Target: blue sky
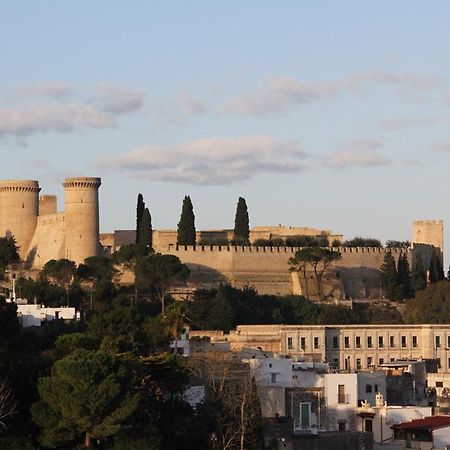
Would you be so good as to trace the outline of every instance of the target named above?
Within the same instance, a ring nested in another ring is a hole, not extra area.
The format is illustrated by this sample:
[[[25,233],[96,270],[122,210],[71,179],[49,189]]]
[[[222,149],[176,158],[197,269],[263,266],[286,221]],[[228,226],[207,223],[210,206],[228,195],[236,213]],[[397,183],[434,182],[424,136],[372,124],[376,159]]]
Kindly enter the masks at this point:
[[[413,219],[441,219],[450,224],[447,199],[450,144],[449,125],[450,113],[449,2],[439,1],[207,1],[42,1],[0,1],[0,126],[1,178],[38,178],[45,193],[57,193],[62,207],[62,181],[65,176],[93,175],[102,177],[101,198],[101,231],[134,227],[136,195],[141,191],[151,211],[155,228],[176,228],[184,194],[192,195],[198,228],[232,227],[238,195],[247,198],[252,225],[282,224],[332,229],[348,238],[358,235],[389,239],[409,239]]]

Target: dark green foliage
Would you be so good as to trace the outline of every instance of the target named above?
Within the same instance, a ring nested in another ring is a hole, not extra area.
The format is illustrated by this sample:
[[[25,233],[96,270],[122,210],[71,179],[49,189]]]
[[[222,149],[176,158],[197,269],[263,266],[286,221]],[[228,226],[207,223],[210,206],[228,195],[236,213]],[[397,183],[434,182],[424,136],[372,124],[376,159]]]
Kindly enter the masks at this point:
[[[90,280],[94,279],[97,281],[112,281],[113,277],[115,276],[117,271],[114,269],[114,265],[112,259],[102,256],[93,256],[85,259],[84,264],[79,265],[76,272],[77,278],[84,280]]]
[[[297,235],[295,236],[291,236],[286,238],[285,245],[288,247],[329,247],[329,242],[327,236],[320,236],[320,237],[301,235]]]
[[[397,283],[397,299],[407,299],[413,297],[413,292],[411,278],[411,274],[408,259],[406,253],[402,253],[399,257],[397,267],[397,274],[398,278]]]
[[[182,264],[178,257],[171,255],[163,255],[158,253],[152,254],[142,258],[137,262],[135,270],[136,284],[137,288],[142,292],[147,292],[151,294],[155,294],[161,302],[162,312],[164,315],[165,299],[166,293],[169,288],[178,284],[183,284],[188,279],[190,271],[186,265]]]
[[[220,317],[224,310],[222,300],[218,301],[218,290],[199,291],[195,294],[193,302],[186,305],[186,315],[192,320],[191,324],[192,328],[209,329],[232,329],[241,324],[295,324],[299,325],[322,324],[388,323],[402,323],[402,319],[397,309],[388,306],[357,304],[353,310],[344,306],[313,302],[299,296],[293,296],[281,297],[265,295],[258,295],[253,289],[236,289],[226,285],[220,288],[220,297],[227,299],[226,319]]]
[[[8,264],[20,261],[20,257],[14,236],[9,237],[0,237],[0,271],[3,272]]]
[[[55,344],[55,359],[60,359],[65,357],[79,349],[90,350],[99,350],[100,341],[93,336],[88,335],[84,333],[72,333],[70,334],[65,334],[58,337]]]
[[[62,287],[66,287],[72,282],[74,277],[76,273],[77,266],[73,261],[66,259],[62,259],[58,260],[50,260],[46,262],[41,271],[40,275],[41,279],[46,280],[53,282]]]
[[[336,239],[334,239],[331,244],[331,247],[336,248],[340,247],[342,246],[342,242],[340,240]]]
[[[113,254],[113,262],[115,263],[128,265],[134,263],[139,259],[143,257],[149,255],[150,251],[148,247],[142,244],[130,244],[119,247],[121,248]]]
[[[382,273],[381,279],[382,285],[384,289],[385,295],[388,299],[395,300],[398,294],[398,275],[394,257],[390,251],[385,254],[385,256],[382,265],[380,269]]]
[[[152,244],[152,225],[151,216],[148,208],[145,208],[142,217],[138,234],[138,243],[143,245],[151,250]]]
[[[207,238],[203,238],[199,240],[198,245],[203,246],[226,246],[230,245],[230,241],[228,239],[224,238],[217,238],[211,239]]]
[[[141,242],[140,238],[140,234],[141,224],[145,207],[145,203],[144,203],[142,194],[140,193],[139,193],[137,198],[136,217],[136,243],[140,243]]]
[[[448,324],[450,321],[450,283],[445,280],[430,284],[426,289],[418,291],[413,299],[406,303],[405,320],[408,323],[427,323]]]
[[[382,244],[380,240],[372,238],[368,238],[360,237],[359,236],[349,240],[345,241],[344,244],[345,247],[382,247]]]
[[[243,197],[239,197],[235,217],[235,223],[234,228],[233,243],[236,245],[249,245],[249,237],[250,233],[249,226],[249,218],[247,206],[245,199]]]
[[[181,214],[179,224],[178,222],[177,237],[177,244],[182,245],[195,245],[196,243],[195,216],[193,210],[193,206],[191,200],[189,196],[185,196],[183,201]]]
[[[430,283],[434,283],[440,281],[444,279],[444,274],[443,272],[441,259],[437,249],[433,248],[431,255],[429,270],[429,279]]]
[[[132,392],[131,387],[132,377],[130,371],[122,361],[115,357],[104,352],[96,351],[78,350],[55,363],[51,371],[51,376],[40,379],[38,385],[40,401],[32,406],[33,419],[42,429],[41,441],[44,446],[56,447],[62,444],[86,442],[86,446],[90,446],[90,438],[103,440],[118,433],[124,425],[125,421],[131,416],[138,406],[138,396]]]
[[[401,241],[391,240],[387,240],[385,245],[387,249],[388,248],[397,248],[408,249],[411,247],[411,243],[408,241]]]
[[[411,283],[413,292],[416,293],[421,290],[426,288],[427,284],[427,274],[425,269],[423,263],[421,256],[417,255],[414,262],[411,277]]]
[[[286,246],[286,242],[281,238],[272,238],[270,239],[257,239],[253,242],[252,246],[269,247],[284,247]]]

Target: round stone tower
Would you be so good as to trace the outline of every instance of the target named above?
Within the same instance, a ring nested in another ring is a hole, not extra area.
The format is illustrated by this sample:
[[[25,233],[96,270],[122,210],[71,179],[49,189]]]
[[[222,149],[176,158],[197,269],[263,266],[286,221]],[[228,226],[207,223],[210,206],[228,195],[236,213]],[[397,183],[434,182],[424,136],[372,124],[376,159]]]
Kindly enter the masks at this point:
[[[37,219],[39,212],[39,183],[35,180],[4,180],[0,182],[0,236],[14,236],[19,249],[19,253],[22,259],[26,259],[30,244],[36,229]]]
[[[101,179],[92,177],[78,177],[76,178],[66,178],[63,184],[65,192],[65,210],[64,214],[65,228],[65,257],[76,262],[78,264],[84,262],[85,258],[98,255],[99,251],[99,214],[98,189],[101,184]]]

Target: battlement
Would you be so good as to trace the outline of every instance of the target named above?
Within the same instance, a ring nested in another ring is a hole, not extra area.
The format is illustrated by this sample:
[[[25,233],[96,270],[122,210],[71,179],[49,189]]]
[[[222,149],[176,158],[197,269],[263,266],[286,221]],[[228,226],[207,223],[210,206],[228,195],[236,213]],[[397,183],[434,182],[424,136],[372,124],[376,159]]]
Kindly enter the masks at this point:
[[[193,246],[187,245],[179,245],[169,244],[169,252],[175,251],[176,252],[218,252],[251,253],[290,253],[294,254],[304,247],[293,247],[279,246],[275,247],[257,246],[246,246],[224,245],[197,245]],[[396,248],[374,247],[333,247],[332,250],[342,254],[357,253],[372,253],[385,254],[390,252],[393,254],[410,253],[412,249]]]
[[[35,180],[4,180],[0,182],[0,192],[40,192],[39,182]]]
[[[78,177],[74,178],[66,178],[63,184],[65,189],[73,189],[71,188],[80,189],[96,189],[100,187],[101,183],[101,179],[96,177]]]
[[[51,214],[47,214],[42,216],[38,216],[37,220],[37,224],[42,226],[43,225],[55,224],[56,223],[64,222],[65,218],[65,217],[64,213],[55,213]]]

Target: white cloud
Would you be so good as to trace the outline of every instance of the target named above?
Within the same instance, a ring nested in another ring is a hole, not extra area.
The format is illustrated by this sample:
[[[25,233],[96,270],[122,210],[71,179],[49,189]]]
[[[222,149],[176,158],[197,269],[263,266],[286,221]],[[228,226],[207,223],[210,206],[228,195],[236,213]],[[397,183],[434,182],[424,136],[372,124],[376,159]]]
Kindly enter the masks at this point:
[[[356,166],[359,167],[376,167],[390,165],[390,159],[380,153],[383,146],[380,142],[372,140],[362,139],[358,140],[349,141],[342,146],[339,150],[327,156],[323,161],[323,165],[331,168],[342,169]]]
[[[5,135],[10,135],[18,137],[23,137],[34,133],[54,131],[59,132],[68,132],[78,128],[106,128],[115,126],[114,120],[109,116],[88,106],[74,104],[46,103],[44,104],[35,104],[27,106],[22,106],[5,109],[0,109],[0,136]]]
[[[438,141],[430,145],[431,150],[437,152],[450,152],[450,141]]]
[[[159,181],[180,182],[192,184],[221,185],[244,180],[263,173],[292,173],[302,171],[304,167],[302,161],[306,156],[296,141],[276,141],[270,137],[262,135],[252,135],[238,138],[224,138],[220,137],[204,138],[186,142],[173,147],[146,146],[131,150],[125,154],[114,158],[110,156],[98,159],[96,164],[99,168],[126,172],[131,175]]]
[[[438,123],[440,121],[435,117],[431,117],[429,118],[396,118],[383,120],[378,123],[378,127],[384,130],[391,131],[409,127],[428,126],[433,125]]]
[[[208,108],[207,103],[193,96],[187,92],[182,92],[170,98],[168,98],[153,107],[152,112],[158,123],[162,125],[184,125],[187,119],[190,119],[201,115],[207,112]]]
[[[101,84],[96,87],[96,95],[90,101],[101,110],[108,113],[117,115],[124,114],[136,111],[143,107],[145,94],[139,91],[134,91],[120,87],[105,84]]]
[[[121,87],[104,84],[87,86],[76,86],[65,83],[51,83],[40,83],[33,85],[23,85],[12,89],[4,102],[4,106],[0,110],[0,136],[15,136],[20,143],[22,138],[36,133],[57,132],[68,132],[80,129],[92,128],[96,129],[116,127],[120,116],[142,109],[144,102],[144,96],[142,92],[129,90]]]
[[[261,88],[251,93],[236,97],[222,107],[222,112],[264,116],[286,112],[292,107],[315,101],[333,98],[339,94],[348,93],[356,95],[363,93],[366,87],[372,84],[379,84],[387,87],[397,94],[417,96],[418,93],[430,92],[441,86],[441,80],[438,76],[422,77],[411,75],[399,75],[378,71],[357,74],[338,80],[327,82],[306,82],[287,77],[270,77],[265,80]]]

